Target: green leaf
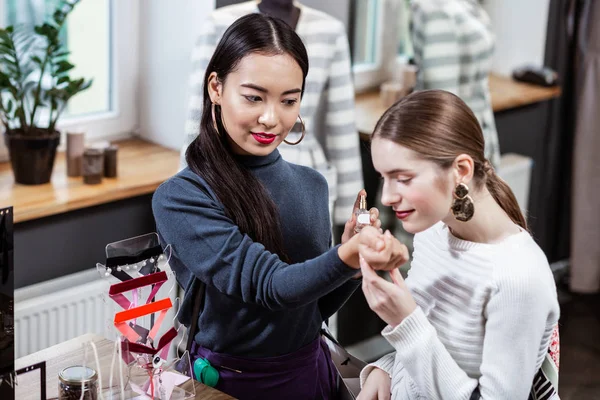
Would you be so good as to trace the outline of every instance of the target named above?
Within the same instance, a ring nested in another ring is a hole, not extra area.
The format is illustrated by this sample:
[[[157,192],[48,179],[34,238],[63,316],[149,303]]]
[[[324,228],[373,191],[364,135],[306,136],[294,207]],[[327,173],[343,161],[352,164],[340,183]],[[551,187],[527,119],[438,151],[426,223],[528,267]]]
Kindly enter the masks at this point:
[[[25,118],[25,114],[24,109],[22,105],[18,106],[15,111],[15,116],[19,118]]]
[[[52,57],[56,59],[59,58],[64,57],[70,54],[70,51],[67,51],[61,48],[58,48],[52,55]]]
[[[44,62],[42,60],[39,56],[35,55],[31,57],[31,60],[37,64],[40,65]]]
[[[58,25],[61,25],[64,21],[66,17],[66,14],[59,10],[56,10],[53,15],[54,22],[55,20]]]
[[[82,85],[79,89],[79,91],[82,91],[88,89],[92,84],[93,80],[90,80],[88,81]]]
[[[10,114],[12,111],[14,104],[12,100],[13,99],[9,99],[7,104],[6,111],[6,112]]]
[[[24,83],[23,88],[24,95],[26,96],[29,91],[33,92],[33,90],[31,90],[37,86],[37,82],[36,82],[32,80]]]
[[[69,76],[65,75],[60,77],[57,82],[57,85],[61,85],[61,84],[66,82],[70,82],[70,80]]]
[[[74,69],[74,65],[68,62],[63,60],[58,63],[58,67],[56,71],[57,74],[63,73],[72,69],[73,67]]]

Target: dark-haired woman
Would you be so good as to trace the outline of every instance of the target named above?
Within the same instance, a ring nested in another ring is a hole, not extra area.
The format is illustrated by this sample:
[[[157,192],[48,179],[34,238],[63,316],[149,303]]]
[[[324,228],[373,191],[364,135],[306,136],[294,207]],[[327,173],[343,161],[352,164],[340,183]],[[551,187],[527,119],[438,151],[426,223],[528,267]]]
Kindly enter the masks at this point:
[[[186,151],[188,167],[160,186],[153,197],[153,209],[161,242],[174,246],[170,264],[186,293],[179,316],[182,323],[189,326],[193,294],[200,280],[206,285],[204,308],[198,322],[199,330],[194,339],[192,356],[207,358],[220,371],[218,389],[241,399],[331,399],[336,397],[335,373],[328,350],[324,348],[319,335],[322,322],[336,312],[360,284],[358,254],[359,244],[366,258],[377,267],[395,268],[407,258],[406,248],[393,238],[375,229],[353,236],[354,218],[347,223],[342,245],[331,248],[327,185],[322,175],[309,168],[288,163],[281,158],[277,149],[297,121],[308,65],[306,49],[295,32],[282,21],[260,14],[251,14],[236,21],[223,35],[206,70],[202,117],[199,135]],[[378,227],[377,212],[372,212],[372,222]]]
[[[360,400],[407,399],[555,399],[559,396],[553,386],[557,377],[557,325],[559,309],[555,284],[546,257],[527,230],[526,221],[510,188],[496,173],[484,156],[484,140],[481,128],[474,114],[461,99],[451,93],[439,90],[414,92],[392,106],[381,118],[374,131],[371,149],[375,168],[383,177],[382,203],[393,208],[406,231],[415,234],[413,259],[408,277],[405,282],[396,270],[391,272],[393,283],[380,278],[362,261],[363,290],[370,306],[388,324],[382,334],[396,350],[362,371]],[[531,389],[539,391],[529,398]]]

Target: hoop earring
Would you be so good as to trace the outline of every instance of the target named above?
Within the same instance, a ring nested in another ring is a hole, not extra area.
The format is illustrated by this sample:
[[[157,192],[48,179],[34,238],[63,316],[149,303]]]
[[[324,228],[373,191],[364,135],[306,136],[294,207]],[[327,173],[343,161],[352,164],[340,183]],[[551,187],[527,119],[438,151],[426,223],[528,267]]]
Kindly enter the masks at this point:
[[[289,145],[297,145],[304,139],[305,135],[305,125],[300,115],[298,115],[298,117],[300,120],[302,128],[302,132],[301,137],[297,142],[288,142],[288,141],[284,139],[284,143],[288,144]]]
[[[456,187],[453,194],[454,196],[454,200],[451,207],[451,210],[456,220],[463,222],[471,220],[474,214],[474,204],[473,200],[469,194],[469,189],[467,185],[463,183],[459,183]]]
[[[218,134],[220,135],[220,133],[217,122],[216,118],[216,114],[217,110],[216,111],[217,104],[213,102],[212,101],[211,108],[211,113],[212,117],[213,125]]]

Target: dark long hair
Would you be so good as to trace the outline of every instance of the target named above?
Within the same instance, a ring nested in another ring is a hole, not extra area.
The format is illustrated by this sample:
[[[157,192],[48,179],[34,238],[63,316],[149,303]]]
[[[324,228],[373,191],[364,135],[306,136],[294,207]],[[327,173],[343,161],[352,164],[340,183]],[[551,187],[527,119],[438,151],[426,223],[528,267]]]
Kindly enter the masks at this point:
[[[258,13],[253,13],[238,19],[227,29],[219,43],[206,69],[203,91],[203,103],[199,134],[186,150],[186,161],[190,168],[208,183],[224,206],[226,214],[239,228],[241,232],[246,234],[255,241],[264,245],[266,249],[286,260],[278,210],[266,189],[256,177],[236,159],[228,140],[228,135],[222,123],[220,106],[214,105],[215,122],[213,122],[212,104],[208,92],[208,78],[212,72],[216,72],[218,80],[224,85],[229,74],[234,71],[245,56],[255,53],[270,55],[286,54],[292,57],[299,65],[303,73],[302,94],[304,91],[305,81],[308,70],[308,56],[302,40],[284,21]]]
[[[387,110],[378,122],[372,137],[374,139],[378,137],[390,140],[416,152],[423,158],[433,162],[443,169],[449,169],[458,155],[467,154],[474,160],[474,180],[476,187],[481,187],[484,183],[495,200],[511,219],[515,223],[527,230],[527,224],[516,199],[508,184],[497,175],[489,162],[484,156],[484,137],[479,123],[472,111],[461,99],[452,93],[441,90],[425,90],[412,93],[399,101]]]

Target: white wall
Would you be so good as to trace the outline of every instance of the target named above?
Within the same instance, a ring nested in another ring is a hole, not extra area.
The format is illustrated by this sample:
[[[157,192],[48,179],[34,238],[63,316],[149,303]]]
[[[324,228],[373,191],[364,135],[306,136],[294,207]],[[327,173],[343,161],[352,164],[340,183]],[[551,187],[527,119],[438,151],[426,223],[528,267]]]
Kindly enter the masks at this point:
[[[492,70],[503,75],[510,75],[514,68],[526,64],[543,65],[544,59],[549,0],[485,0],[484,7],[489,14],[493,24],[496,37],[496,50]]]
[[[202,22],[214,8],[214,0],[143,0],[140,12],[140,49],[139,116],[139,133],[141,137],[170,148],[179,150],[183,144],[185,119],[187,111],[188,83],[191,67],[190,56]]]

